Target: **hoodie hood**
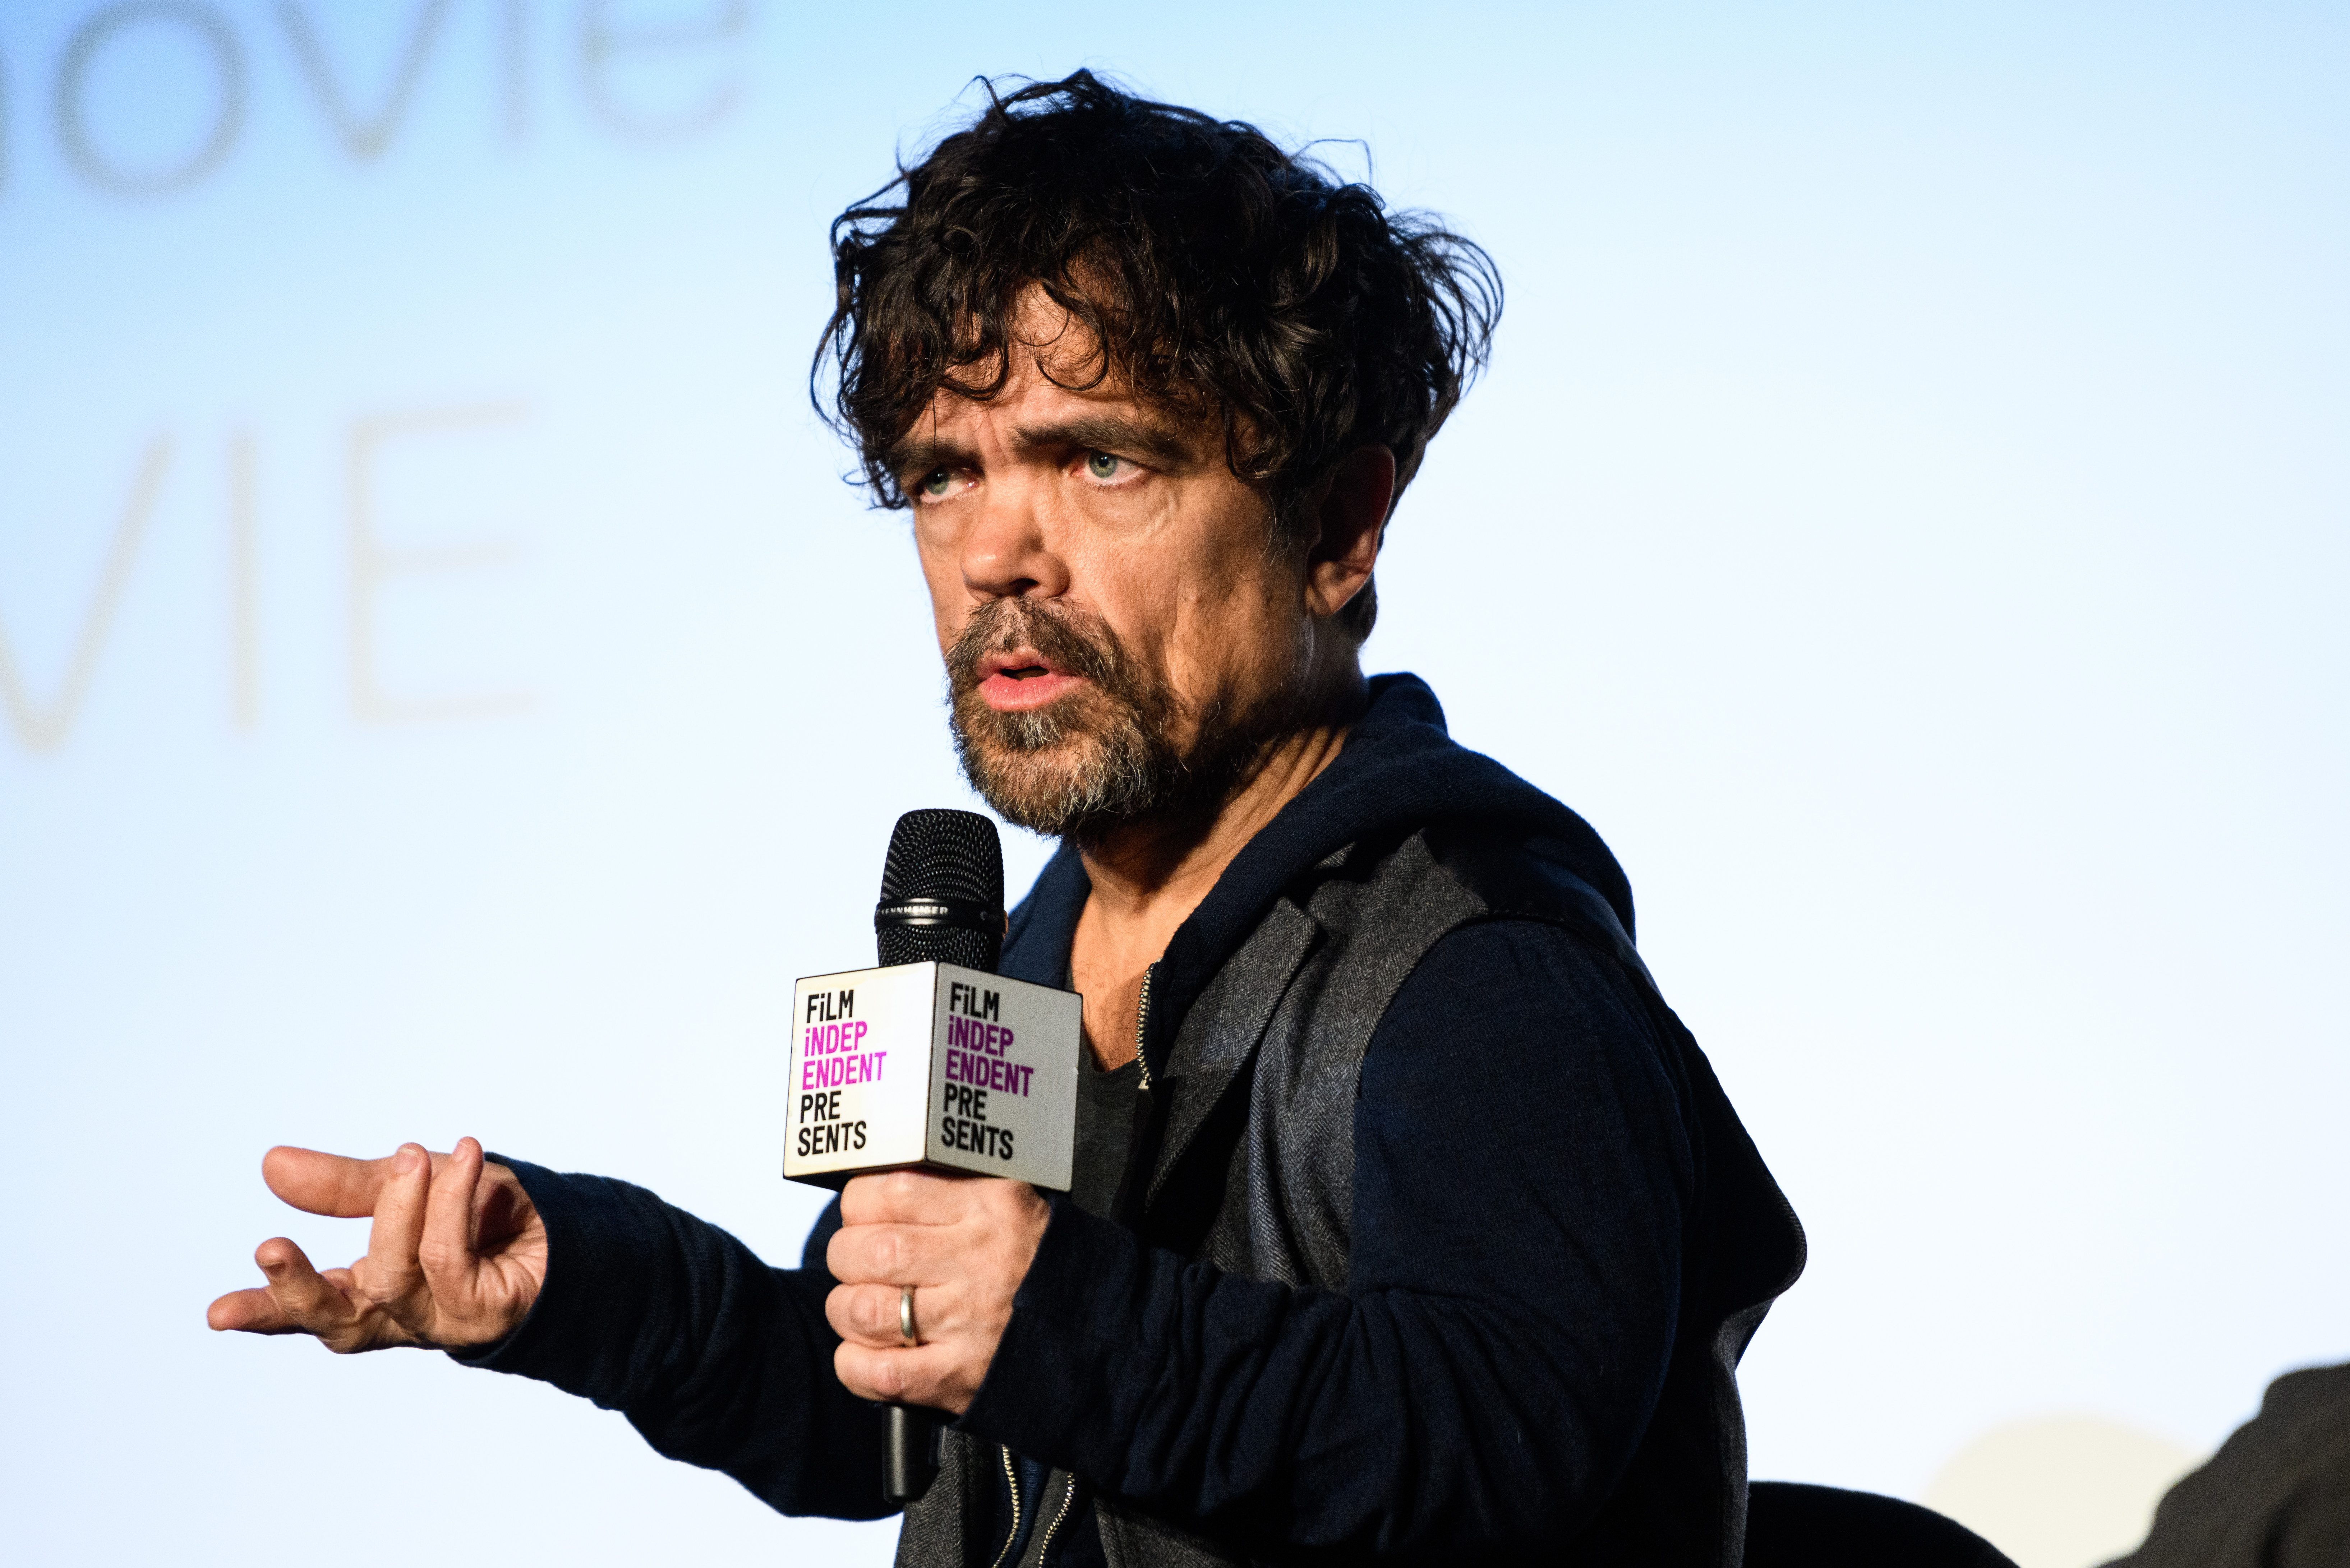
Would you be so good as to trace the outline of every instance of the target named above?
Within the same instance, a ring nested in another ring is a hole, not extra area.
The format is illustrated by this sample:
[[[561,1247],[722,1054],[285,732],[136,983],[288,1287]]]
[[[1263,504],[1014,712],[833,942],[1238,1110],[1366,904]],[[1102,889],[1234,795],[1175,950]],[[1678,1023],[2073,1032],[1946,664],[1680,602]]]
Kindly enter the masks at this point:
[[[1240,851],[1207,896],[1171,939],[1152,979],[1153,1002],[1144,1054],[1156,1065],[1189,1006],[1282,893],[1299,876],[1356,841],[1404,834],[1447,818],[1474,818],[1485,826],[1511,825],[1607,898],[1627,935],[1634,930],[1631,890],[1622,869],[1596,832],[1579,815],[1493,760],[1453,742],[1434,691],[1415,675],[1398,673],[1371,678],[1368,703],[1335,760]],[[1066,985],[1073,931],[1090,886],[1076,849],[1064,843],[1013,915],[1001,972],[1043,984]]]

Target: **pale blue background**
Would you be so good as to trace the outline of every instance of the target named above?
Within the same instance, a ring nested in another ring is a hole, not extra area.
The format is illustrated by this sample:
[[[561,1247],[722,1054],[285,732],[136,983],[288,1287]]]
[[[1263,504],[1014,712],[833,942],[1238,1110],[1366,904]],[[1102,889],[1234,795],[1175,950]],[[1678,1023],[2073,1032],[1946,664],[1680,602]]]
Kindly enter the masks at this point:
[[[306,1345],[209,1335],[202,1309],[279,1230],[342,1262],[359,1230],[279,1210],[255,1173],[272,1141],[371,1152],[469,1134],[548,1164],[628,1175],[785,1258],[816,1205],[775,1179],[783,1012],[792,975],[858,961],[887,824],[906,806],[963,800],[939,724],[934,656],[900,519],[865,511],[803,389],[829,288],[824,223],[946,124],[973,74],[1110,67],[1153,91],[1374,158],[1377,183],[1489,244],[1511,289],[1494,369],[1438,443],[1392,534],[1370,662],[1430,678],[1457,731],[1586,812],[1631,871],[1648,957],[1713,1059],[1813,1234],[1813,1270],[1763,1329],[1747,1372],[1756,1471],[1918,1495],[1950,1455],[2002,1421],[2079,1410],[2208,1448],[2285,1366],[2345,1355],[2345,26],[2338,9],[2273,5],[750,6],[634,0],[608,9],[680,41],[588,63],[568,0],[451,0],[375,156],[360,156],[423,5],[307,4],[344,103],[339,130],[275,5],[212,3],[242,62],[241,120],[215,166],[160,194],[102,190],[60,142],[60,62],[101,6],[11,0],[0,21],[0,630],[36,705],[54,704],[141,459],[169,441],[154,505],[69,727],[46,752],[0,711],[0,1552],[21,1563],[214,1562],[325,1550],[340,1561],[881,1561],[895,1529],[779,1521],[726,1480],[656,1459],[615,1415],[421,1355],[338,1362]],[[169,171],[216,124],[213,67],[183,22],[149,16],[102,40],[77,100],[89,155],[120,172]],[[359,421],[494,406],[504,421],[384,441],[368,504],[389,545],[508,541],[505,563],[389,577],[366,600],[385,696],[526,695],[515,713],[377,721],[354,709],[349,452]],[[249,661],[239,677],[234,462],[251,452]]]

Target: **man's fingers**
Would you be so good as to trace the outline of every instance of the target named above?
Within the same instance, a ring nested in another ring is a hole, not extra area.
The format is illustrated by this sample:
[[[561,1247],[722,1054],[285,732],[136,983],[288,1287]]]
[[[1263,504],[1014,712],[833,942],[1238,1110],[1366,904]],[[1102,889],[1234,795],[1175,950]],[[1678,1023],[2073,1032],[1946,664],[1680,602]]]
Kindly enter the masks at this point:
[[[365,1218],[372,1215],[382,1183],[391,1176],[397,1156],[365,1160],[289,1146],[270,1148],[262,1161],[265,1181],[277,1197],[291,1206],[311,1213],[338,1218]]]
[[[484,1170],[482,1146],[470,1137],[462,1139],[431,1179],[417,1258],[434,1296],[443,1306],[470,1279],[474,1261],[473,1228],[477,1187]]]
[[[418,1251],[425,1227],[432,1160],[420,1145],[404,1144],[390,1160],[390,1170],[376,1192],[365,1270],[359,1274],[367,1296],[388,1306],[411,1296],[421,1282]]]
[[[843,1224],[848,1226],[894,1222],[939,1224],[951,1222],[964,1212],[970,1200],[967,1183],[993,1179],[950,1175],[910,1169],[854,1178],[843,1189],[841,1201]]]
[[[827,1321],[839,1336],[875,1348],[901,1347],[901,1286],[885,1284],[841,1284],[829,1293],[826,1304]],[[961,1293],[952,1285],[917,1286],[912,1314],[918,1342],[927,1344],[952,1335],[965,1326]]]
[[[266,1292],[280,1314],[296,1329],[326,1337],[348,1329],[356,1322],[359,1308],[317,1272],[296,1244],[282,1236],[261,1243],[255,1257],[267,1282]]]
[[[264,1179],[280,1199],[309,1212],[345,1218],[372,1217],[368,1255],[352,1267],[319,1273],[294,1242],[281,1237],[264,1243],[255,1257],[268,1282],[265,1290],[232,1292],[211,1303],[206,1321],[216,1329],[271,1334],[309,1332],[341,1352],[403,1343],[433,1343],[439,1315],[426,1272],[428,1260],[438,1272],[473,1269],[472,1233],[482,1200],[484,1158],[479,1143],[467,1138],[455,1156],[437,1156],[409,1143],[389,1158],[363,1160],[290,1147],[273,1147],[264,1158]],[[527,1199],[506,1196],[497,1212],[502,1242],[512,1243],[528,1215]],[[462,1272],[449,1282],[462,1285],[469,1275]],[[536,1259],[543,1274],[543,1244]]]
[[[827,1243],[827,1262],[833,1278],[845,1284],[929,1285],[951,1277],[953,1247],[958,1239],[951,1227],[936,1224],[864,1224],[844,1225]]]
[[[840,1336],[834,1362],[842,1384],[862,1397],[917,1404],[960,1413],[967,1407],[993,1360],[1020,1282],[1030,1267],[1052,1211],[1046,1200],[1027,1184],[992,1177],[946,1180],[918,1173],[901,1172],[851,1181],[842,1195],[843,1225],[828,1241],[826,1263],[837,1284],[826,1302],[827,1320]],[[920,1343],[907,1346],[899,1311],[906,1298],[903,1287],[912,1287],[912,1327]]]
[[[227,1293],[211,1303],[206,1315],[208,1326],[216,1331],[237,1331],[267,1334],[297,1332],[297,1325],[286,1316],[266,1289],[254,1288]]]
[[[878,1350],[845,1341],[836,1348],[836,1376],[851,1393],[862,1398],[922,1406],[960,1415],[968,1406],[976,1388],[966,1386],[958,1373],[961,1353],[947,1345]]]

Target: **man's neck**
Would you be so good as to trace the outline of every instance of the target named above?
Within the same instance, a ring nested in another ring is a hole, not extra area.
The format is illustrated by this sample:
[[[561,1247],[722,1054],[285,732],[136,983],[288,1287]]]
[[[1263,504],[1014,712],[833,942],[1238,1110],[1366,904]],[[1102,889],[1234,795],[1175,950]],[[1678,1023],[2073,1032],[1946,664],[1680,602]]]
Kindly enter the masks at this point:
[[[1243,847],[1336,759],[1362,708],[1365,694],[1358,677],[1350,689],[1323,708],[1318,720],[1272,742],[1245,783],[1212,816],[1175,823],[1142,823],[1118,829],[1079,849],[1092,886],[1072,944],[1071,966],[1077,989],[1087,994],[1087,1033],[1097,1061],[1114,1067],[1133,1057],[1129,1027],[1143,973]]]

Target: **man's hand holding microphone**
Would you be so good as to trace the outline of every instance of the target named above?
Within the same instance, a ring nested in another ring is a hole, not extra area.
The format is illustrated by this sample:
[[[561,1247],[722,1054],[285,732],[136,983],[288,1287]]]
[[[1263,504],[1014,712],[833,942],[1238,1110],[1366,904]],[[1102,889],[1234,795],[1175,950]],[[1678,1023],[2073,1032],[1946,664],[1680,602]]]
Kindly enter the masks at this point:
[[[842,1339],[835,1356],[835,1371],[846,1387],[863,1397],[962,1414],[976,1394],[1011,1316],[1014,1298],[1035,1257],[1050,1214],[1045,1199],[1030,1184],[1003,1179],[903,1170],[853,1179],[841,1192],[842,1225],[829,1243],[826,1261],[837,1283],[827,1300],[827,1319]],[[902,1332],[903,1287],[911,1285],[916,1346],[907,1348]]]

